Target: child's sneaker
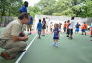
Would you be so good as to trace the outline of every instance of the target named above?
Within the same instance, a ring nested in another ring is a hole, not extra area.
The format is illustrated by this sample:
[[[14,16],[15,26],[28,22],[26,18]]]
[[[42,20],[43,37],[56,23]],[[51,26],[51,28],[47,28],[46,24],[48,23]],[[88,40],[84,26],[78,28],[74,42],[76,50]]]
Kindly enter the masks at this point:
[[[69,35],[66,36],[69,37]]]
[[[68,37],[71,39],[73,39],[73,37]]]
[[[57,44],[54,42],[51,44],[54,46]]]
[[[92,35],[90,36],[91,38],[92,36]]]
[[[2,52],[0,55],[2,57],[5,59],[10,60],[15,58],[15,56],[11,56],[7,53],[6,52]]]
[[[33,33],[29,32],[28,35],[31,35]]]
[[[59,43],[58,42],[54,45],[57,47],[59,47]]]

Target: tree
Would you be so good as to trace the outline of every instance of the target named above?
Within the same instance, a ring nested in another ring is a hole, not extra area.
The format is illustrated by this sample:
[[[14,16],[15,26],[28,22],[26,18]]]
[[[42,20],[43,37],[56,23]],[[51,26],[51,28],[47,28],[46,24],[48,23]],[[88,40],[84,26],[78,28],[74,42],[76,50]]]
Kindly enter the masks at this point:
[[[92,17],[92,0],[41,0],[38,5],[38,6],[41,10],[43,14],[50,15],[61,15],[59,16],[64,15],[70,16],[83,17]]]
[[[41,10],[36,6],[32,7],[28,7],[30,8],[28,9],[31,16],[33,16],[33,17],[37,14],[41,14]]]
[[[45,14],[49,15],[53,13],[53,8],[56,1],[57,0],[41,0],[37,5],[41,10],[43,14]]]
[[[82,7],[83,11],[82,13],[83,15],[81,16],[86,17],[92,17],[92,1],[86,1],[84,6]]]
[[[19,9],[22,3],[21,1],[17,0],[0,0],[0,16],[8,16],[12,15],[16,16],[18,14],[17,10],[18,12],[18,7]]]

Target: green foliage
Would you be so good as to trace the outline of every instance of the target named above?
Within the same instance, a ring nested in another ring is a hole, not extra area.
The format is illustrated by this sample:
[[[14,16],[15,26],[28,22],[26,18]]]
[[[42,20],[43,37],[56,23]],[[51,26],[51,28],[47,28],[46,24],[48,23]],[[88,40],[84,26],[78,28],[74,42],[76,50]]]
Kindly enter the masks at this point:
[[[86,1],[85,4],[85,6],[83,6],[83,11],[84,9],[83,13],[84,17],[92,17],[92,1]]]
[[[92,17],[92,0],[41,0],[38,4],[37,6],[41,9],[42,13],[48,15],[55,15],[58,16],[56,15],[60,16],[62,15],[71,16],[84,17]]]
[[[56,0],[41,0],[37,5],[41,10],[43,14],[51,15],[53,12],[52,10],[54,10],[54,7]]]
[[[85,17],[92,17],[92,0],[41,0],[38,4],[33,7],[29,7],[29,9],[28,10],[31,15],[34,16],[37,14],[53,15],[60,16],[64,15],[69,16]],[[0,0],[0,16],[17,16],[19,14],[18,10],[22,5],[22,0]]]
[[[18,9],[21,7],[22,3],[21,1],[17,0],[0,0],[0,16],[17,16],[18,14]]]
[[[29,11],[30,15],[34,17],[36,14],[41,14],[41,10],[36,6],[32,7],[29,7],[28,9],[28,13]]]
[[[60,13],[54,13],[51,15],[60,16],[64,16],[62,15],[71,16],[76,16],[71,9],[67,9],[69,10],[66,10]]]

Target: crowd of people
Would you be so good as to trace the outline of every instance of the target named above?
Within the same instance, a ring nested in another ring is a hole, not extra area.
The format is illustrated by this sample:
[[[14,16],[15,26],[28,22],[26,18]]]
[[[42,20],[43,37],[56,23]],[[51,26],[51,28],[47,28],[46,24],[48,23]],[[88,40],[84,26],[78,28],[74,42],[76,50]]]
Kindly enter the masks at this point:
[[[68,39],[73,39],[74,38],[73,35],[74,33],[78,34],[79,32],[81,35],[85,35],[89,34],[91,38],[92,36],[92,23],[89,28],[88,25],[86,22],[84,22],[80,24],[79,22],[75,23],[74,17],[71,17],[71,20],[68,20],[63,23],[64,24],[60,23],[54,23],[54,25],[52,21],[50,24],[50,29],[49,29],[52,34],[53,32],[53,39],[54,43],[53,44],[54,46],[58,46],[60,44],[58,42],[60,41],[58,41],[60,36],[60,32],[62,32],[66,33],[66,37],[70,38]],[[42,31],[44,28],[44,32],[46,32],[46,30],[45,30],[47,25],[45,19],[44,17],[42,22],[41,24],[41,19],[39,19],[39,23],[37,24],[37,28],[39,37],[37,37],[41,39],[41,33],[43,35],[43,31]],[[45,25],[44,27],[43,21],[45,21]],[[63,28],[63,32],[62,30]],[[45,34],[47,33],[44,33]],[[91,39],[91,41],[92,41],[92,40]]]

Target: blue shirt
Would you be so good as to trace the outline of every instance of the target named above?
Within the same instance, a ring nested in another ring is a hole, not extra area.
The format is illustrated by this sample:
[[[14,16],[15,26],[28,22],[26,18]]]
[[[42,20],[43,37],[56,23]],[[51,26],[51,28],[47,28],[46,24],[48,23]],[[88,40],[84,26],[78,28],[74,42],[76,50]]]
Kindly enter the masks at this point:
[[[54,33],[54,37],[59,37],[59,28],[55,28],[53,31]]]
[[[18,10],[22,13],[22,12],[26,12],[27,14],[27,7],[23,6]]]
[[[91,28],[92,26],[92,25],[90,26]]]
[[[80,24],[76,24],[76,26],[75,24],[76,28],[79,28]]]
[[[40,21],[37,25],[37,29],[41,31],[42,29],[42,25]]]
[[[29,20],[28,24],[33,24],[33,18],[34,17],[30,16],[30,22]]]

